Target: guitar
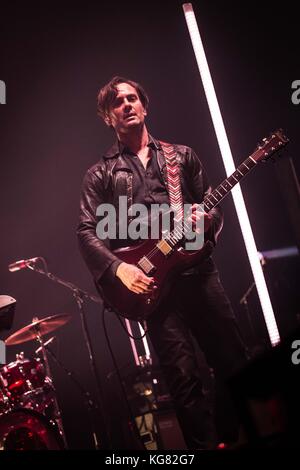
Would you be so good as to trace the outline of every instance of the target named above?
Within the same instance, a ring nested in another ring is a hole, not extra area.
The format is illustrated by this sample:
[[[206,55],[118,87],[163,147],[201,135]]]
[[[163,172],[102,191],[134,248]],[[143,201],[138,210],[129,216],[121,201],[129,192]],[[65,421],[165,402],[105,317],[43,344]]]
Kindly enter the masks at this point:
[[[184,235],[179,239],[173,229],[159,239],[150,239],[135,246],[116,249],[114,253],[124,262],[138,266],[146,275],[154,276],[157,288],[150,293],[144,294],[137,294],[129,290],[118,278],[112,279],[105,279],[98,287],[107,306],[122,316],[137,321],[146,320],[156,309],[169,292],[174,278],[180,273],[200,263],[211,254],[214,245],[209,241],[205,242],[201,249],[194,251],[186,250],[182,247]],[[243,179],[259,162],[267,160],[276,152],[284,147],[289,141],[280,129],[265,139],[247,159],[237,167],[235,171],[227,178],[213,191],[205,197],[202,204],[205,212],[207,213],[221,202],[237,183]]]

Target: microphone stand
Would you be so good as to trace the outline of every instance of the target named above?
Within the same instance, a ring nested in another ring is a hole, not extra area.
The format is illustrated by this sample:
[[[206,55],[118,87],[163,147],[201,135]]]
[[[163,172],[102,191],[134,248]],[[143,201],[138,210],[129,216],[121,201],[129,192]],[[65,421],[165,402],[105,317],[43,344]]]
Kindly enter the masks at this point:
[[[108,420],[105,412],[104,403],[104,395],[99,373],[94,358],[95,357],[87,324],[83,304],[85,299],[89,299],[96,303],[102,303],[100,297],[90,294],[68,281],[66,281],[52,274],[48,269],[47,264],[43,257],[37,258],[43,262],[43,269],[37,267],[35,263],[30,263],[26,266],[32,270],[48,277],[49,279],[70,289],[79,309],[82,328],[89,357],[89,361],[92,373],[95,379],[99,399],[98,408],[100,418],[103,424],[103,431],[101,431],[101,442],[99,439],[96,432],[94,424],[94,419],[92,420],[93,428],[93,438],[96,451],[101,448],[106,449],[112,448]]]
[[[251,335],[253,344],[256,344],[256,337],[254,329],[249,310],[248,302],[248,298],[256,284],[254,280],[240,300],[240,304],[244,306],[247,318],[248,324],[250,328]]]

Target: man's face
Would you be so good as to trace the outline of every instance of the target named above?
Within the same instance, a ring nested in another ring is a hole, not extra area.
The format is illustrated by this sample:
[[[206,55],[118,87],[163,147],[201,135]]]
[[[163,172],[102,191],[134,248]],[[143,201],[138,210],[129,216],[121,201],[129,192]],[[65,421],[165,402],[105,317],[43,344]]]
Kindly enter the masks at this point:
[[[118,93],[112,105],[108,115],[105,119],[106,124],[113,127],[117,133],[128,133],[132,128],[139,127],[144,124],[145,117],[147,113],[142,104],[135,88],[127,83],[121,83],[117,85]]]

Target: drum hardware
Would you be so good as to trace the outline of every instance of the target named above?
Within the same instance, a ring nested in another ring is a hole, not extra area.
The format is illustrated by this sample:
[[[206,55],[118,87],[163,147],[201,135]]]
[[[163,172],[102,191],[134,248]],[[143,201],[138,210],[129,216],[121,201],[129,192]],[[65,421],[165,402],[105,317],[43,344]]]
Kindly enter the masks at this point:
[[[53,419],[53,400],[55,391],[49,383],[49,379],[45,374],[44,366],[39,358],[28,359],[24,357],[24,353],[16,354],[16,361],[1,367],[0,372],[0,449],[15,450],[19,450],[24,449],[28,450],[39,449],[62,449],[62,438],[58,444],[59,435],[57,423]],[[34,430],[34,422],[38,423],[43,419],[45,422],[43,428],[39,427],[42,435],[38,437]],[[51,433],[56,435],[52,440],[52,444],[48,442],[47,434],[50,432],[47,428],[51,429]],[[30,414],[24,415],[24,413],[29,411],[35,414],[37,418],[33,421]],[[41,443],[46,439],[47,442]]]
[[[94,411],[98,412],[97,403],[93,401],[92,397],[88,390],[85,389],[75,375],[74,372],[66,368],[56,356],[49,346],[50,340],[48,340],[44,345],[46,350],[54,361],[63,371],[67,376],[75,385],[82,395],[86,406],[90,415],[90,419],[96,419],[97,414]],[[95,423],[93,423],[93,428],[96,428]],[[96,436],[93,437],[96,439]]]
[[[7,389],[7,382],[2,375],[0,371],[0,417],[2,413],[4,413],[10,409],[11,402],[10,399],[10,394]]]
[[[39,347],[43,360],[36,358],[31,360],[25,359],[24,353],[17,354],[15,362],[2,367],[1,372],[4,382],[4,386],[7,382],[6,388],[10,394],[10,398],[11,406],[26,407],[43,413],[50,404],[53,411],[53,416],[66,449],[67,445],[61,418],[61,414],[56,396],[55,389],[44,342],[42,337],[68,322],[71,317],[69,314],[58,314],[41,319],[34,317],[32,323],[19,330],[10,336],[5,341],[5,345],[14,345],[26,342],[26,341],[35,340],[39,343]]]
[[[47,346],[55,340],[57,338],[54,336],[52,337],[45,342],[44,344],[45,348]],[[36,349],[35,354],[39,354],[42,350],[42,348],[40,347]]]
[[[8,398],[11,407],[16,406],[29,406],[30,401],[37,404],[39,403],[39,411],[43,412],[46,405],[46,398],[48,399],[48,395],[46,396],[47,386],[47,378],[45,374],[44,367],[39,359],[35,359],[29,360],[24,357],[24,352],[16,355],[16,361],[1,367],[0,371],[1,377],[0,379],[4,396]],[[41,396],[43,396],[43,400],[41,400]]]
[[[11,335],[4,341],[7,346],[23,343],[32,340],[36,339],[49,333],[55,330],[66,323],[71,319],[71,314],[56,314],[42,319],[38,319],[38,317],[34,317],[31,324],[28,325]]]
[[[84,300],[88,299],[93,301],[93,302],[102,304],[100,297],[92,295],[73,284],[58,277],[49,272],[45,258],[39,257],[37,259],[41,262],[43,266],[42,268],[38,267],[38,263],[24,263],[19,268],[27,268],[38,273],[46,276],[52,281],[64,286],[71,290],[72,294],[76,301],[80,314],[82,328],[85,341],[88,351],[89,361],[92,373],[95,379],[98,395],[98,402],[96,408],[101,421],[102,427],[100,433],[102,439],[99,439],[95,424],[96,417],[94,412],[90,413],[91,424],[93,428],[92,433],[95,449],[108,449],[112,448],[111,440],[110,425],[107,415],[105,405],[104,395],[99,373],[97,369],[93,348],[86,321],[84,307],[83,309]]]
[[[52,401],[55,391],[50,378],[46,376],[44,365],[39,358],[28,359],[24,357],[24,353],[16,354],[16,361],[0,367],[0,402],[2,406],[0,406],[0,415],[3,409],[3,404],[7,404],[4,410],[10,410],[16,407],[21,407],[33,409],[43,414],[46,409],[52,405]]]
[[[3,414],[0,418],[0,450],[62,450],[65,448],[61,436],[57,431],[57,427],[43,415],[31,409],[15,409]]]
[[[47,354],[46,349],[43,342],[42,335],[39,331],[38,327],[37,330],[37,336],[36,338],[40,345],[44,363],[47,376],[53,388],[53,381],[51,373]],[[61,414],[56,396],[56,394],[55,393],[53,400],[54,415],[56,423],[57,423],[59,431],[61,435],[66,448],[67,448],[67,444],[61,417]]]

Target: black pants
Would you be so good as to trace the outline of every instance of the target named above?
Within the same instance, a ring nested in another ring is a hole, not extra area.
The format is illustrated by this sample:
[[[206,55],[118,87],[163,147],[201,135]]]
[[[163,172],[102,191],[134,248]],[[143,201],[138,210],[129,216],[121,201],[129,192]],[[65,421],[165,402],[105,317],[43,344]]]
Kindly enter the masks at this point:
[[[247,352],[240,335],[232,308],[220,281],[218,271],[210,257],[197,273],[182,275],[173,286],[171,293],[163,303],[158,312],[148,321],[149,335],[167,382],[188,449],[212,448],[217,439],[234,439],[237,431],[237,423],[226,385],[226,379],[245,363],[247,356]],[[200,366],[195,347],[195,339],[204,355],[208,365],[214,372],[216,388],[216,407],[219,412],[213,414],[206,387],[204,387],[205,379],[205,368]],[[216,436],[215,415],[219,416],[223,415],[223,435]],[[224,430],[224,416],[227,416],[227,425]]]

